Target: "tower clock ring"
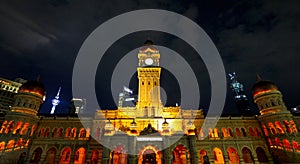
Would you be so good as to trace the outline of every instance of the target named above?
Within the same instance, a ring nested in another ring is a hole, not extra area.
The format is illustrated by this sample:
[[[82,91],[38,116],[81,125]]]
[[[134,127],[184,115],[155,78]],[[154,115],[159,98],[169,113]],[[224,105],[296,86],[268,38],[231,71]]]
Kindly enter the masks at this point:
[[[97,99],[95,89],[95,81],[97,68],[100,61],[104,54],[112,44],[122,37],[132,33],[149,30],[167,33],[175,36],[181,39],[191,46],[199,55],[202,59],[208,71],[211,82],[211,99],[207,116],[217,116],[214,123],[210,121],[210,127],[215,126],[222,111],[225,103],[226,93],[226,76],[223,63],[218,51],[214,44],[204,30],[194,22],[188,18],[184,16],[170,11],[157,9],[146,9],[142,10],[137,10],[125,13],[112,18],[102,24],[91,33],[84,42],[81,47],[76,58],[73,69],[72,84],[73,97],[84,97],[87,101],[88,112],[95,113],[95,109],[100,109]],[[145,65],[154,65],[156,60],[150,60],[146,57],[145,61]],[[202,128],[207,128],[206,119],[205,118]],[[83,115],[79,114],[80,119],[84,119]],[[108,147],[107,143],[100,143]],[[102,142],[99,139],[98,142]]]

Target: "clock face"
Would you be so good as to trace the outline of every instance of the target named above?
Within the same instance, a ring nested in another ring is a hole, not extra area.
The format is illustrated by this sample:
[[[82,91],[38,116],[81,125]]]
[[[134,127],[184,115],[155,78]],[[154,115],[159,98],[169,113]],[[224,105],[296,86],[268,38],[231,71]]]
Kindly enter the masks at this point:
[[[153,59],[149,58],[148,57],[145,61],[145,64],[148,65],[152,65],[153,63]]]

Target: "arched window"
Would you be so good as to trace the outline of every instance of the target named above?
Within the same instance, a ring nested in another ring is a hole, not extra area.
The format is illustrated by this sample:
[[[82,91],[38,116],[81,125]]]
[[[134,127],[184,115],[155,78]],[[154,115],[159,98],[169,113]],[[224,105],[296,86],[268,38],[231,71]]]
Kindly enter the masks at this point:
[[[95,150],[93,150],[91,158],[91,164],[97,164],[98,163],[99,155],[99,151]]]
[[[292,143],[294,148],[296,152],[300,152],[300,147],[297,141],[293,141]]]
[[[228,133],[230,137],[233,137],[233,133],[231,129],[232,128],[228,128]]]
[[[214,159],[214,163],[217,164],[224,164],[225,162],[224,161],[224,157],[223,153],[221,149],[216,147],[216,148],[213,149]]]
[[[228,147],[227,154],[228,152],[229,163],[232,164],[239,164],[240,162],[240,161],[237,150],[235,148],[231,147],[229,149]]]
[[[279,133],[284,134],[284,130],[280,122],[278,121],[276,121],[275,124],[276,128]]]
[[[268,142],[271,147],[273,144],[270,138],[268,138]]]
[[[209,137],[212,138],[214,137],[214,134],[212,129],[210,128],[208,129],[209,135]]]
[[[70,137],[71,135],[71,128],[67,128],[66,130],[65,137]]]
[[[22,138],[19,138],[19,139],[16,144],[15,147],[19,147],[23,146],[24,142]]]
[[[74,164],[84,164],[86,153],[85,149],[84,148],[80,148],[76,151],[74,159]]]
[[[217,128],[214,128],[214,137],[218,138],[219,137],[218,130]]]
[[[267,133],[269,133],[265,125],[263,123],[262,126],[265,136],[266,136],[270,135]]]
[[[286,150],[288,151],[292,151],[292,146],[291,146],[289,141],[286,139],[284,139],[283,142],[283,144]]]
[[[254,130],[256,136],[261,136],[261,134],[259,130],[257,130],[259,129],[255,127]]]
[[[27,132],[30,124],[29,123],[25,123],[23,126],[23,128],[22,128],[20,133],[21,135],[25,135]]]
[[[76,128],[73,128],[71,131],[71,136],[69,137],[75,138],[76,136]]]
[[[242,135],[242,134],[239,128],[236,128],[236,135],[237,137],[241,137]]]
[[[30,131],[30,135],[31,137],[34,133],[36,126],[36,124],[34,124],[31,129]],[[27,132],[28,131],[24,132],[27,133]],[[29,124],[28,125],[29,127]]]
[[[205,150],[201,150],[200,153],[200,158],[201,164],[203,164],[209,162],[208,155],[207,157],[207,152]]]
[[[202,128],[199,128],[198,130],[197,137],[198,135],[198,139],[203,139],[204,138],[204,134]]]
[[[14,140],[10,140],[7,144],[6,149],[12,149],[14,147],[15,141]]]
[[[283,121],[283,122],[285,126],[286,130],[288,133],[292,133],[292,131],[290,127],[289,122],[286,120]]]
[[[56,128],[54,128],[52,132],[52,137],[58,137],[58,129]]]
[[[50,129],[48,128],[47,127],[44,133],[44,137],[46,137],[44,138],[49,137],[49,135]]]
[[[5,146],[5,142],[3,141],[1,142],[0,143],[0,153],[3,149],[4,151]]]
[[[275,145],[278,146],[282,147],[282,144],[278,138],[277,137],[273,140],[275,141]]]
[[[44,128],[41,128],[39,132],[38,137],[40,137],[44,136]]]
[[[259,162],[262,163],[269,163],[269,162],[264,150],[260,147],[257,147],[256,150],[257,157]]]
[[[227,129],[226,128],[222,128],[222,133],[224,138],[230,137],[229,136],[227,132]]]
[[[90,136],[90,132],[91,134],[90,129],[91,128],[86,128],[86,136],[84,137],[89,138]]]
[[[253,136],[251,137],[255,136],[255,134],[252,128],[250,126],[249,128],[249,132],[250,136]]]
[[[14,121],[10,121],[8,124],[7,129],[6,127],[6,132],[7,134],[13,131],[14,123]]]
[[[85,137],[86,133],[84,128],[81,128],[79,134],[79,138],[85,138],[86,136]]]
[[[296,127],[296,125],[293,120],[290,120],[290,124],[293,132],[295,133],[299,132],[298,131]]]
[[[0,133],[4,133],[6,129],[7,125],[7,121],[4,121],[2,124],[1,128]]]
[[[53,148],[48,149],[47,154],[46,152],[45,163],[50,164],[55,164],[56,153],[56,151],[57,153],[56,148],[52,147]]]
[[[63,128],[59,128],[58,133],[58,137],[63,137]]]
[[[20,121],[16,124],[16,125],[13,131],[13,134],[18,134],[21,128],[23,123]]]
[[[71,153],[71,149],[69,147],[65,147],[67,148],[64,148],[61,152],[59,160],[59,164],[69,164],[70,163]]]
[[[251,152],[250,149],[249,149],[245,147],[242,149],[242,156],[244,160],[245,163],[254,163],[254,160]]]
[[[42,149],[39,147],[37,148],[36,148],[32,154],[31,158],[30,159],[30,163],[39,163],[41,158],[42,153]]]
[[[246,137],[247,135],[246,130],[243,128],[241,128],[243,136]]]
[[[273,124],[274,123],[269,122],[268,124],[269,128],[273,135],[276,134],[277,134],[277,132]]]

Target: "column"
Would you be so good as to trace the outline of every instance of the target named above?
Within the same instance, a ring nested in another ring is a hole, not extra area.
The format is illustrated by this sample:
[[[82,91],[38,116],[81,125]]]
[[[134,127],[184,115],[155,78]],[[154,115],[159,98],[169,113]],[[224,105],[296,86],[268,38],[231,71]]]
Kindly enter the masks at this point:
[[[134,136],[128,136],[128,157],[127,155],[128,160],[128,164],[137,164],[138,162],[138,156],[136,150],[136,137]]]
[[[103,150],[102,155],[101,164],[108,164],[109,162],[110,155],[110,151],[107,147],[103,146]],[[110,142],[110,138],[109,137],[105,137],[105,135],[103,138],[105,143],[109,143]]]
[[[189,145],[190,149],[189,147],[190,150],[191,164],[198,164],[199,159],[198,158],[196,147],[196,136],[194,135],[190,135],[192,136],[188,136]]]
[[[169,139],[170,137],[169,136],[165,136],[163,140],[164,141],[164,145],[165,149],[163,151],[163,156],[162,160],[164,164],[172,164],[172,150],[171,150],[169,142],[170,142]]]

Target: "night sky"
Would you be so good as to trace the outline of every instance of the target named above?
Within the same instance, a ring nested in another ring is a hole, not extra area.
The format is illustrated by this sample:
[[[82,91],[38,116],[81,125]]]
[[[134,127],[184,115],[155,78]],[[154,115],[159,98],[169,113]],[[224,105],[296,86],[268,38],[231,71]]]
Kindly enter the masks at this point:
[[[237,72],[238,80],[244,84],[245,90],[253,108],[257,108],[252,102],[251,90],[252,86],[257,80],[256,75],[260,74],[264,80],[271,80],[278,85],[284,96],[288,109],[299,105],[300,78],[299,73],[300,53],[300,2],[296,0],[292,1],[229,0],[199,1],[150,0],[146,1],[138,0],[108,0],[104,1],[94,0],[29,0],[25,1],[9,0],[1,0],[0,5],[0,53],[1,57],[0,64],[0,77],[12,79],[19,77],[30,80],[35,79],[39,73],[47,91],[47,98],[41,110],[41,114],[49,112],[51,107],[51,99],[55,96],[59,86],[62,86],[61,101],[58,112],[63,113],[68,111],[69,100],[72,96],[72,70],[78,52],[82,44],[92,31],[104,22],[120,14],[139,9],[164,9],[184,15],[199,24],[210,37],[216,46],[223,60],[226,72]],[[120,39],[112,45],[106,53],[106,57],[99,64],[96,80],[97,97],[103,97],[99,101],[101,108],[115,109],[109,88],[111,72],[118,59],[132,50],[141,46],[148,37],[157,45],[161,45],[174,50],[180,54],[194,54],[195,52],[188,44],[176,37],[166,33],[151,31],[144,31],[128,35]],[[197,76],[201,92],[200,108],[207,110],[210,102],[210,82],[208,73],[202,60],[186,57],[187,62],[194,67],[194,71]],[[170,106],[178,99],[178,90],[168,89],[168,80],[173,79],[172,73],[165,72],[162,78],[162,86],[176,98],[167,99]],[[228,87],[226,103],[223,113],[237,113],[231,92]],[[133,89],[136,85],[136,79],[133,75],[130,85]],[[101,68],[108,69],[103,73]]]

